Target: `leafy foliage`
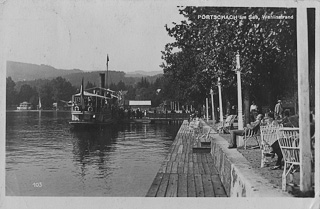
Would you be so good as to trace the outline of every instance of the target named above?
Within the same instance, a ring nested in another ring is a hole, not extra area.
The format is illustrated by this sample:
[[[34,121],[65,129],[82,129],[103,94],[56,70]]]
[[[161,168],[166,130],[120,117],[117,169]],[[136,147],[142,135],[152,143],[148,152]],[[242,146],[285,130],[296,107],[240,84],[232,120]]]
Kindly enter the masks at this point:
[[[15,104],[16,97],[17,93],[15,89],[15,85],[16,85],[14,81],[13,81],[11,77],[7,77],[9,78],[6,78],[6,106],[8,107]]]
[[[50,83],[51,82],[49,82],[45,84],[40,88],[39,93],[41,97],[42,107],[45,109],[51,109],[54,101],[54,97],[53,88]]]
[[[61,100],[69,101],[71,97],[75,92],[76,94],[76,89],[72,86],[70,82],[66,81],[65,79],[61,77],[57,77],[50,82],[52,87],[52,98],[55,102],[59,102]]]
[[[88,81],[85,87],[85,89],[89,89],[97,86],[96,85],[95,83],[90,83],[92,82]]]
[[[175,42],[166,44],[165,49],[162,53],[162,57],[165,62],[160,66],[164,69],[165,77],[174,82],[177,87],[177,94],[184,100],[203,102],[205,97],[208,93],[211,87],[216,94],[217,88],[217,80],[220,76],[224,91],[236,91],[236,80],[235,71],[236,62],[235,58],[238,51],[241,59],[242,84],[244,88],[249,90],[253,93],[258,88],[262,87],[273,92],[273,94],[280,94],[276,92],[293,83],[294,79],[292,71],[296,66],[296,51],[295,10],[288,8],[235,8],[213,7],[185,7],[180,9],[180,13],[187,19],[178,24],[176,22],[172,28],[166,27],[169,36],[175,38]],[[264,15],[278,16],[282,15],[292,17],[292,19],[263,19]],[[231,17],[231,19],[223,18],[207,18],[210,16]],[[207,15],[204,19],[201,15]]]
[[[61,77],[56,78],[51,80],[43,80],[39,79],[32,83],[33,85],[25,83],[21,85],[19,91],[19,95],[15,89],[16,85],[14,81],[9,76],[7,79],[7,106],[13,105],[17,106],[20,102],[27,101],[31,102],[34,107],[38,104],[38,99],[40,95],[42,106],[45,109],[51,109],[54,102],[69,101],[72,95],[80,91],[80,86],[72,86],[70,82],[65,79]],[[134,85],[127,85],[122,81],[118,82],[117,84],[113,83],[110,84],[110,89],[117,91],[126,91],[125,99],[130,100],[151,100],[153,106],[158,106],[162,101],[166,99],[166,95],[160,90],[164,89],[165,84],[166,80],[162,77],[158,77],[154,83],[149,82],[147,78],[141,78],[141,81]],[[85,89],[91,88],[95,86],[95,83],[92,83],[88,80]]]
[[[36,101],[34,101],[38,95],[37,94],[37,90],[34,88],[33,88],[27,84],[23,84],[25,85],[21,86],[20,91],[18,95],[18,99],[19,103],[25,101],[32,103]]]

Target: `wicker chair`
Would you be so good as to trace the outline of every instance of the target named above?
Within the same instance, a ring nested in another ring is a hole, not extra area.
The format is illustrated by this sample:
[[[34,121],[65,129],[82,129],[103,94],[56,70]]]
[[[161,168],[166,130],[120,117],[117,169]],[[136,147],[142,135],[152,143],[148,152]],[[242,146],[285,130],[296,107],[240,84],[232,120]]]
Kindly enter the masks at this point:
[[[224,133],[222,132],[230,133],[230,131],[237,116],[235,115],[230,115],[225,119],[226,120],[222,122],[218,125],[217,129],[219,133]]]
[[[271,163],[267,160],[268,153],[269,155],[272,149],[271,146],[277,139],[277,131],[281,128],[283,127],[281,123],[280,125],[270,125],[260,126],[261,147],[261,168],[263,168],[267,163]]]
[[[245,128],[244,129],[244,139],[243,137],[244,143],[244,149],[246,149],[246,145],[248,140],[253,139],[255,139],[258,144],[257,146],[251,147],[252,149],[256,148],[260,148],[261,147],[261,143],[260,143],[258,138],[260,133],[258,128],[253,129]]]
[[[189,124],[189,129],[191,133],[192,131],[192,135],[195,136],[202,132],[202,129],[200,121],[197,119],[196,120],[192,120]]]
[[[210,128],[212,127],[202,127],[201,131],[199,131],[195,137],[195,143],[204,144],[209,144],[207,143],[211,144],[210,133],[214,133],[214,131]]]
[[[288,173],[289,175],[289,183],[293,185],[293,175],[297,167],[301,166],[300,165],[300,157],[299,136],[299,128],[280,128],[278,132],[278,139],[279,143],[283,156],[284,162],[285,162],[284,166],[284,170],[282,176],[282,190],[286,192],[287,178]]]

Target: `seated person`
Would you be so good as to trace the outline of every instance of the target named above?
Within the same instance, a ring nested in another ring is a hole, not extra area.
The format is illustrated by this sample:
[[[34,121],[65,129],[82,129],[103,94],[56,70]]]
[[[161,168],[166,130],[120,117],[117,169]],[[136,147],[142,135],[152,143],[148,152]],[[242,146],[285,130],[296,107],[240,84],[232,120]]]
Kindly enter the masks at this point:
[[[260,124],[262,119],[263,119],[263,115],[261,114],[260,114],[256,117],[256,121],[252,122],[249,124],[247,124],[247,129],[241,130],[233,130],[229,133],[231,133],[231,142],[229,142],[230,144],[228,148],[230,149],[233,148],[237,148],[236,141],[236,136],[242,136],[244,135],[246,130],[251,129],[252,129],[256,130],[260,128]]]
[[[290,112],[289,110],[285,110],[284,113],[284,117],[281,119],[277,121],[281,124],[283,124],[284,127],[299,127],[299,117],[298,115],[294,115],[290,116]]]
[[[281,169],[282,167],[282,161],[283,157],[282,153],[278,140],[271,145],[272,149],[273,150],[269,153],[272,154],[277,154],[278,158],[275,166],[271,168],[272,170]],[[285,127],[295,127],[291,121],[289,117],[289,110],[287,113],[285,110],[284,114],[284,118],[279,122]],[[310,135],[311,137],[315,134],[314,133],[315,128],[313,122],[313,118],[311,114],[310,117]],[[311,139],[311,146],[312,144],[312,137]]]
[[[271,170],[282,169],[282,161],[283,157],[282,153],[278,140],[277,140],[270,146],[272,147],[272,151],[270,153],[272,156],[273,159],[275,153],[276,155],[277,153],[277,161],[275,166],[271,168]],[[285,127],[294,127],[289,118],[289,112],[290,111],[286,110],[284,112],[284,117],[280,120],[278,120],[278,123],[283,125]]]
[[[277,161],[275,166],[270,169],[272,170],[281,169],[282,167],[282,161],[283,157],[282,153],[278,140],[277,140],[270,146],[272,147],[272,151],[270,153],[272,156],[273,159],[275,153],[276,155],[277,153]]]
[[[276,119],[275,121],[274,114],[273,112],[268,112],[264,115],[266,115],[265,117],[261,123],[261,125],[266,125],[264,126],[269,125],[278,125],[278,123]]]

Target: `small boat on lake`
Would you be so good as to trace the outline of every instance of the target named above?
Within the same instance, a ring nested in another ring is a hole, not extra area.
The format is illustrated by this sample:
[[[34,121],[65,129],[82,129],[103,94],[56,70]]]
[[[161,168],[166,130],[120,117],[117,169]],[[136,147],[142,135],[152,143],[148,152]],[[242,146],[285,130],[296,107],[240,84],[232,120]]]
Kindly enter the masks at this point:
[[[17,110],[31,110],[32,108],[32,107],[31,103],[25,101],[21,103],[20,104],[17,108]]]

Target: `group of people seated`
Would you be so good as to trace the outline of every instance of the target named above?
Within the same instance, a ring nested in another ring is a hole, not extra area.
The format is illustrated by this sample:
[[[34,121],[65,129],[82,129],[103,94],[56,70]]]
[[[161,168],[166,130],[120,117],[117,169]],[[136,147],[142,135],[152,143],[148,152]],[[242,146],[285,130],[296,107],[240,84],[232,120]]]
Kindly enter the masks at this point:
[[[271,125],[278,125],[282,124],[283,127],[299,127],[298,120],[298,116],[291,116],[290,118],[290,112],[289,110],[285,110],[283,116],[279,117],[275,119],[275,113],[270,111],[266,113],[264,118],[263,114],[258,114],[255,121],[248,124],[244,130],[233,130],[229,133],[231,133],[231,138],[228,149],[237,148],[236,141],[236,136],[244,136],[245,133],[251,129],[258,133],[260,129],[260,126]],[[278,140],[271,145],[272,149],[272,151],[268,154],[273,158],[276,154],[277,156],[277,161],[275,166],[270,169],[273,169],[271,170],[282,169],[282,161],[283,157],[280,146]],[[310,114],[310,128],[311,144],[314,144],[314,135],[315,129],[314,122],[314,118],[312,114]]]

